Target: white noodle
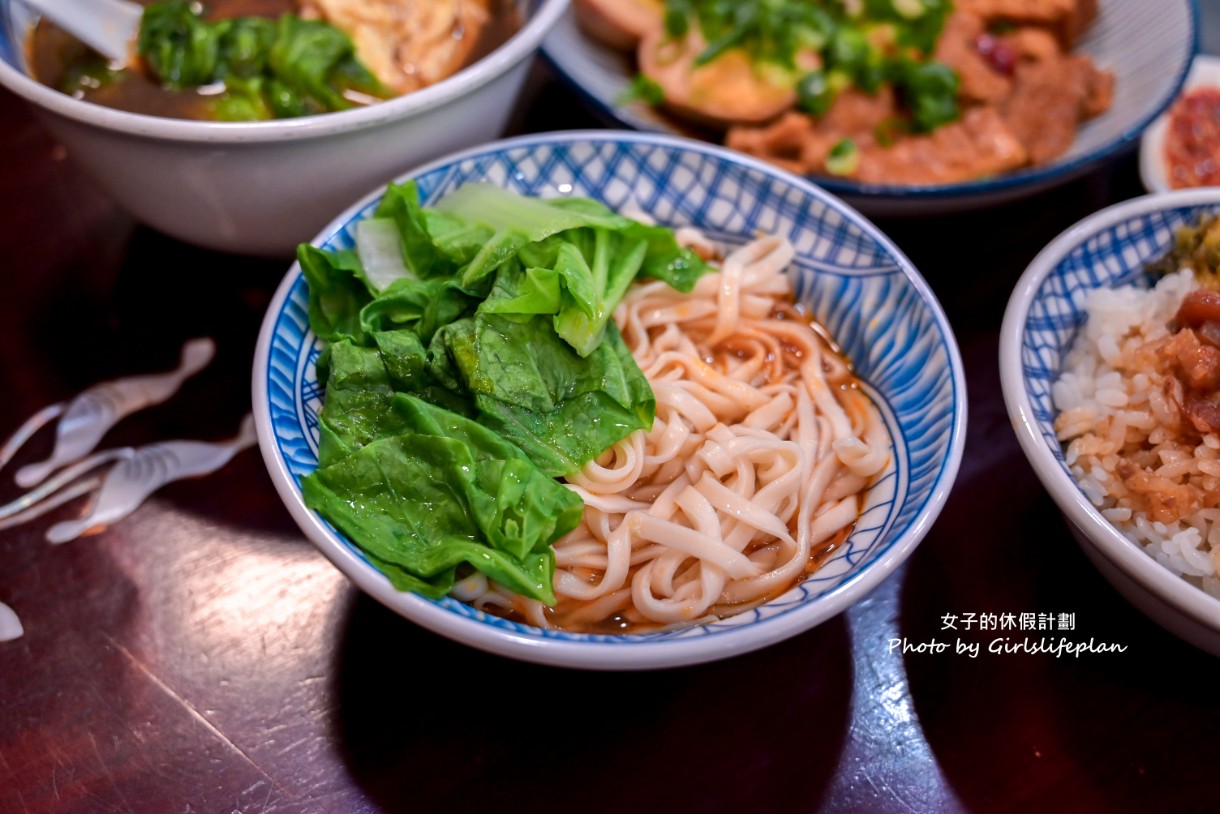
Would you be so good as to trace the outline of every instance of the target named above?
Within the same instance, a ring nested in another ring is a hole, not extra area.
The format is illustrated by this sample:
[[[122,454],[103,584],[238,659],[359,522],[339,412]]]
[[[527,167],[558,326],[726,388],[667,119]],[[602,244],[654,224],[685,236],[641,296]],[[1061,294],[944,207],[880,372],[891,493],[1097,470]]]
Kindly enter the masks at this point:
[[[852,381],[847,363],[791,308],[791,280],[784,272],[795,256],[791,244],[778,237],[762,237],[727,255],[718,272],[705,275],[688,295],[657,281],[636,286],[614,313],[622,334],[652,386],[657,403],[655,424],[618,444],[569,480],[587,505],[580,527],[555,544],[557,607],[551,611],[518,596],[514,606],[531,623],[575,629],[657,628],[699,623],[751,607],[784,591],[811,571],[828,542],[852,527],[859,516],[863,491],[889,461],[891,439],[874,406]],[[476,605],[501,606],[503,590],[494,587]]]

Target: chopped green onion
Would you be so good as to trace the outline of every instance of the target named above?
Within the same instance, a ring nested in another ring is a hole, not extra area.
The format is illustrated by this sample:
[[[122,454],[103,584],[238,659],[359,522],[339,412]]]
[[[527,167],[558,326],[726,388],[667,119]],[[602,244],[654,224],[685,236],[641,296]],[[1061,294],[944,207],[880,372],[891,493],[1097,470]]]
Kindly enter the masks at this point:
[[[627,105],[638,101],[653,106],[660,105],[664,100],[664,92],[661,86],[654,80],[642,74],[637,74],[616,99],[616,105]]]
[[[828,110],[836,95],[835,91],[831,88],[827,75],[824,71],[818,70],[809,73],[802,77],[797,85],[798,105],[801,110],[812,115],[822,115]]]
[[[665,29],[668,36],[674,39],[683,39],[689,31],[689,18],[694,12],[687,0],[669,0],[664,18]]]
[[[922,1],[923,0],[892,0],[893,7],[896,12],[903,17],[909,19],[915,19],[923,15],[927,10]]]
[[[826,160],[826,170],[833,175],[845,176],[853,172],[858,168],[860,156],[858,147],[853,140],[845,138],[835,144],[830,151]]]
[[[960,80],[956,72],[946,65],[937,62],[917,63],[908,61],[903,67],[902,81],[897,84],[906,106],[910,109],[913,125],[917,131],[926,132],[957,119],[960,113],[957,98]]]
[[[929,62],[952,6],[951,0],[839,0],[833,2],[802,0],[665,0],[665,24],[668,37],[685,39],[694,29],[707,44],[695,59],[695,65],[706,65],[731,50],[743,51],[762,77],[797,89],[799,109],[811,115],[822,115],[842,91],[854,86],[873,95],[889,82],[909,111],[913,130],[923,133],[957,118],[957,75],[949,67]],[[648,100],[654,89],[642,88],[633,97]],[[810,61],[820,66],[809,72]]]

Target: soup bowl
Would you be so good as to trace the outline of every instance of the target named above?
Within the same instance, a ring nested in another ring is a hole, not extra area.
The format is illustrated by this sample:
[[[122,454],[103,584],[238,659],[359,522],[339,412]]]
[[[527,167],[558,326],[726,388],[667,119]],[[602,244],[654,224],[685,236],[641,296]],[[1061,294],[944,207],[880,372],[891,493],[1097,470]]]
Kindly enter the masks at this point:
[[[37,82],[29,75],[25,45],[36,16],[19,0],[0,0],[0,84],[30,102],[49,130],[66,148],[69,156],[136,219],[179,239],[216,250],[272,257],[290,257],[295,246],[317,232],[335,212],[388,177],[450,151],[500,137],[525,80],[530,62],[545,35],[566,9],[567,0],[522,0],[522,27],[491,53],[436,84],[384,102],[344,111],[292,119],[240,123],[180,120],[126,112],[78,100]]]
[[[918,545],[943,507],[961,461],[967,405],[962,365],[954,335],[936,298],[911,262],[880,232],[846,204],[803,179],[717,147],[662,135],[594,131],[538,135],[507,140],[446,157],[397,180],[415,179],[425,206],[467,183],[485,182],[528,196],[593,198],[618,211],[641,211],[668,227],[691,226],[730,246],[764,232],[788,237],[797,254],[789,269],[797,297],[841,345],[893,437],[888,466],[872,483],[851,536],[809,578],[764,604],[708,624],[649,633],[602,635],[546,630],[485,613],[450,597],[435,601],[396,590],[364,555],[302,500],[301,479],[318,467],[318,414],[323,396],[314,368],[322,345],[309,328],[309,288],[298,264],[289,269],[267,312],[257,346],[252,385],[255,418],[261,452],[276,489],[306,536],[361,589],[413,622],[476,648],[522,660],[587,669],[624,670],[669,667],[709,661],[750,651],[798,634],[845,610],[890,576]],[[382,193],[375,192],[342,213],[313,239],[313,246],[339,250],[352,246],[356,222],[376,209]]]

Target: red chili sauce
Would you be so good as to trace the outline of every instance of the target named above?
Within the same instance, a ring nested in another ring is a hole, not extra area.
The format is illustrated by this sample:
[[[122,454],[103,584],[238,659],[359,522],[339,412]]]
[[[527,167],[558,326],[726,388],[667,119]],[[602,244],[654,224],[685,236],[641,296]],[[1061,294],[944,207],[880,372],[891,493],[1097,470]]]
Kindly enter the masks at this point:
[[[1220,186],[1220,88],[1205,87],[1189,91],[1173,104],[1166,133],[1165,150],[1170,186],[1177,189],[1206,186]]]

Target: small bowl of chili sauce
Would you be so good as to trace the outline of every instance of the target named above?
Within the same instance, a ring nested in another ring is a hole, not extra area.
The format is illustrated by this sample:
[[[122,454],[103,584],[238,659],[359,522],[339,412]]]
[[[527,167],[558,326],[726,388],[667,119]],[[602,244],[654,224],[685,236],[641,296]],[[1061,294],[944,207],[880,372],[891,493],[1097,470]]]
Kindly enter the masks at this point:
[[[1220,186],[1220,56],[1196,55],[1189,75],[1177,99],[1145,132],[1141,140],[1140,173],[1144,186],[1151,192],[1162,192],[1174,189]]]

